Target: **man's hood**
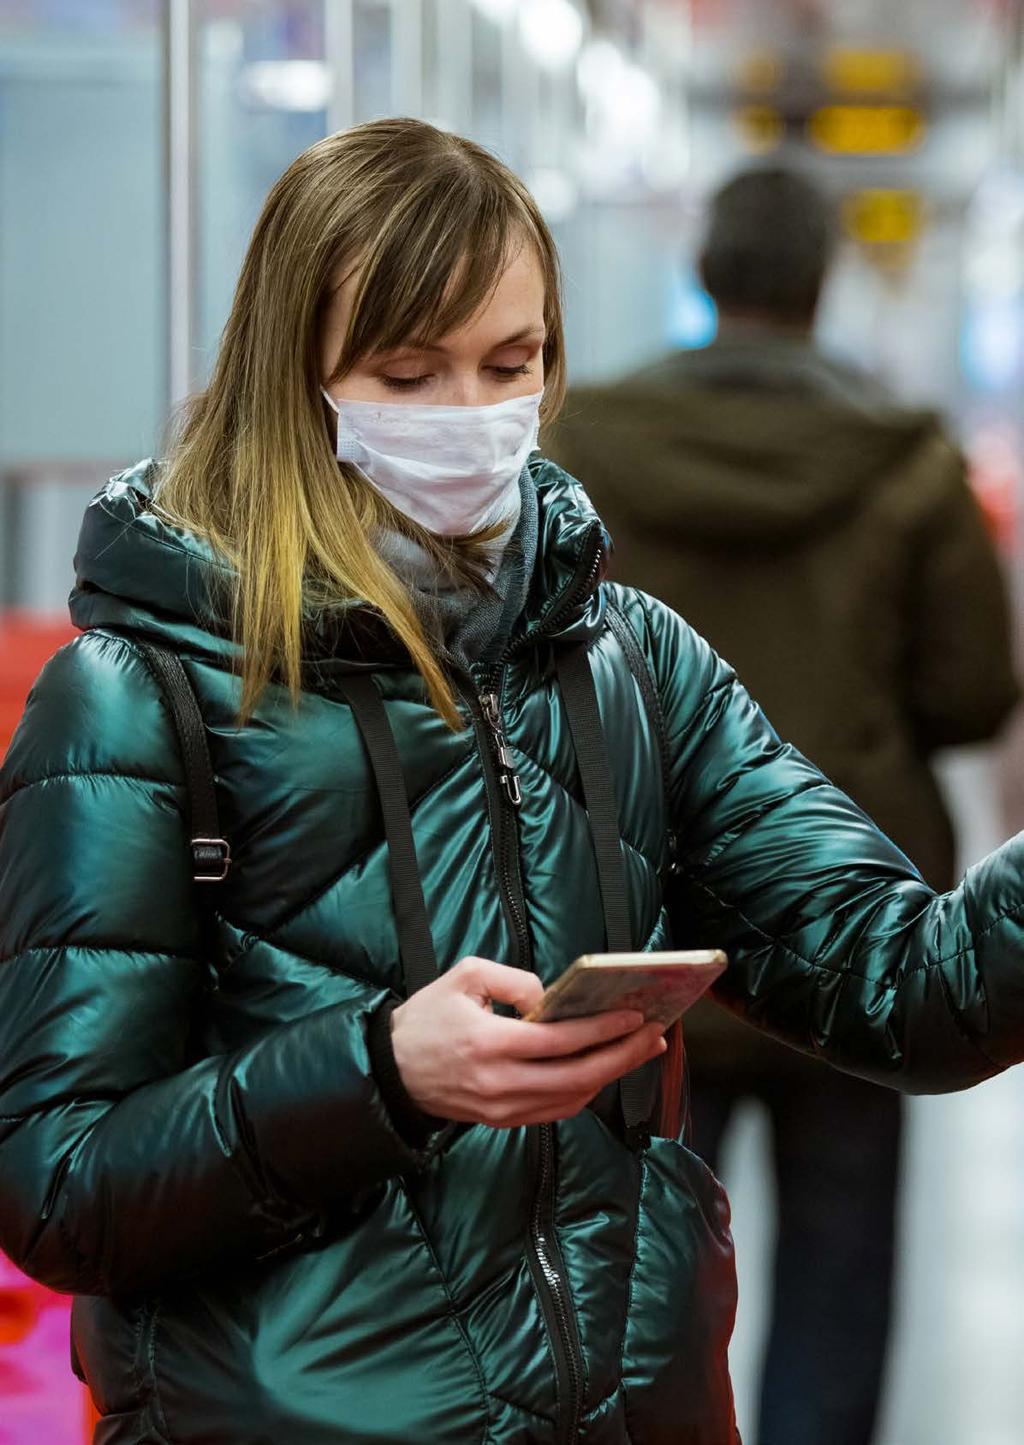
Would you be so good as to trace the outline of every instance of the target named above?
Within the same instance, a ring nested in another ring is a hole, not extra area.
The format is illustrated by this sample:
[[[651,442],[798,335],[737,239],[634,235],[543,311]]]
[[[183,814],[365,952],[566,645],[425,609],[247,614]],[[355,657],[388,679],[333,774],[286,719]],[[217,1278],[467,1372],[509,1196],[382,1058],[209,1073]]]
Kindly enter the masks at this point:
[[[838,397],[766,387],[754,389],[723,385],[672,388],[638,378],[618,385],[572,391],[552,440],[552,452],[590,485],[599,501],[615,498],[615,512],[626,510],[636,527],[715,546],[788,546],[837,523],[874,488],[918,467],[955,466],[955,456],[935,413],[884,406],[853,405]]]

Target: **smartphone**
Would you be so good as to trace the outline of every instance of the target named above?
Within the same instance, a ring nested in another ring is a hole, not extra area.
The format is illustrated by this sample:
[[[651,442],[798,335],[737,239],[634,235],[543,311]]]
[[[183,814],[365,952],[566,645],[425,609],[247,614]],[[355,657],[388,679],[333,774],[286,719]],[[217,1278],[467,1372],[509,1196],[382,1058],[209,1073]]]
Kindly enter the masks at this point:
[[[580,956],[545,993],[537,1005],[524,1019],[543,1022],[586,1016],[612,1010],[638,1010],[647,1021],[672,1025],[726,969],[729,960],[721,950],[693,950],[595,954]]]

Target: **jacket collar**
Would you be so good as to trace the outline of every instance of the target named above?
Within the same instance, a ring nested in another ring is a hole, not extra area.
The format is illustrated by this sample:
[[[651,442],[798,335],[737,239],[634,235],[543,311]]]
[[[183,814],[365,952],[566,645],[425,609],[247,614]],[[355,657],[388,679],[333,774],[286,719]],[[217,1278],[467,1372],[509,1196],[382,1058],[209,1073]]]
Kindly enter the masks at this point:
[[[76,584],[70,598],[72,620],[81,628],[103,626],[138,632],[168,644],[237,663],[239,650],[231,638],[230,611],[233,570],[206,540],[163,515],[152,499],[160,465],[149,459],[111,479],[87,507],[75,560]],[[600,591],[610,546],[606,531],[579,484],[553,463],[537,457],[528,466],[537,493],[539,526],[538,554],[525,608],[513,631],[510,652],[542,639],[582,639],[600,627],[604,606]],[[305,640],[309,664],[334,670],[369,670],[406,663],[407,655],[380,613],[356,600],[328,609],[309,610]]]

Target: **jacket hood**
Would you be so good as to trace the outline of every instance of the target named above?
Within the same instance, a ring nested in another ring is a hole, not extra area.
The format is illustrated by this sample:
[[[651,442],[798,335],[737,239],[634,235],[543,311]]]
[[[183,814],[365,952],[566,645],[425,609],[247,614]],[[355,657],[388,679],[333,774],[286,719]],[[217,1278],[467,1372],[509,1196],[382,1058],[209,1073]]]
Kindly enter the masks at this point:
[[[75,559],[76,582],[70,598],[71,621],[82,630],[99,627],[128,631],[233,665],[241,652],[231,635],[231,598],[236,574],[230,564],[202,537],[172,522],[153,500],[160,464],[149,458],[108,481],[86,509]],[[528,465],[538,496],[538,555],[526,608],[513,637],[564,635],[598,627],[603,606],[598,588],[605,571],[609,546],[606,531],[579,485],[558,467],[538,457]],[[306,612],[307,661],[321,669],[335,664],[345,670],[365,670],[408,660],[406,654],[381,615],[357,600]]]
[[[780,388],[692,383],[667,366],[615,386],[572,391],[552,450],[586,478],[600,496],[614,497],[638,527],[717,546],[783,546],[799,542],[839,521],[872,490],[900,473],[959,464],[936,414],[882,405],[856,405],[840,397]]]

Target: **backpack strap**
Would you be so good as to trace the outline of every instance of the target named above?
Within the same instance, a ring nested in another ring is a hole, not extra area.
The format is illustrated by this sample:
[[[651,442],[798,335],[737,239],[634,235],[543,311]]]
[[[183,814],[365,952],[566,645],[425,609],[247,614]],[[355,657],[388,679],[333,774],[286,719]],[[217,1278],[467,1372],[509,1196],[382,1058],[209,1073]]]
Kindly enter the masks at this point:
[[[619,811],[609,753],[600,715],[598,697],[585,643],[556,651],[556,667],[577,760],[598,871],[608,951],[632,951],[633,937],[626,872],[623,859]],[[619,1085],[623,1119],[628,1133],[635,1138],[649,1126],[655,1111],[660,1073],[657,1059],[624,1076]]]
[[[160,687],[171,712],[183,761],[189,804],[189,831],[195,881],[199,883],[220,883],[227,877],[231,862],[230,846],[220,829],[213,768],[210,756],[205,725],[191,684],[179,657],[171,651],[134,639],[134,643]]]
[[[606,738],[601,720],[595,684],[585,644],[558,650],[556,662],[557,673],[565,705],[595,851],[608,950],[615,952],[630,951],[634,942],[622,852],[620,815]]]
[[[666,820],[671,818],[669,783],[671,775],[671,757],[667,728],[658,685],[649,661],[625,615],[616,607],[610,605],[607,616],[610,628],[620,645],[638,685],[650,724],[657,738],[660,756]],[[669,1050],[662,1060],[661,1114],[658,1131],[669,1137],[682,1137],[688,1144],[693,1133],[689,1105],[689,1076],[681,1021],[667,1035]],[[666,903],[671,914],[673,910],[674,883],[681,871],[679,837],[670,826],[667,831],[667,864],[663,881]]]
[[[369,674],[344,677],[339,687],[350,706],[370,761],[380,801],[387,843],[391,890],[406,990],[410,995],[438,977],[437,963],[417,860],[409,806],[400,757],[380,692]]]

